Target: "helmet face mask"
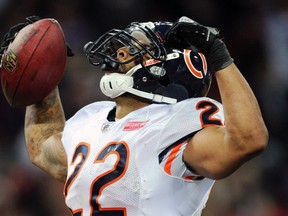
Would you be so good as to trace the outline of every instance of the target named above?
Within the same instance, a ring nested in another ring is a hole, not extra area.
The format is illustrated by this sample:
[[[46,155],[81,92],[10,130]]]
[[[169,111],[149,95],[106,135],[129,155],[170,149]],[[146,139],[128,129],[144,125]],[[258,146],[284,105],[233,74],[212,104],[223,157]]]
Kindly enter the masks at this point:
[[[181,50],[179,49],[165,48],[165,34],[172,24],[168,22],[148,22],[146,23],[131,23],[128,27],[123,30],[113,29],[107,32],[94,42],[89,42],[85,45],[84,50],[90,63],[95,66],[101,66],[102,70],[107,71],[112,71],[112,74],[105,74],[100,82],[100,88],[105,95],[112,98],[118,97],[127,92],[150,101],[158,103],[166,103],[171,104],[189,98],[207,96],[211,83],[212,77],[210,72],[204,55],[198,52],[195,48],[191,47]],[[132,58],[121,63],[117,58],[117,50],[122,47],[126,47]],[[140,63],[131,69],[126,74],[118,73],[120,64],[127,64],[133,61]],[[144,61],[144,56],[150,56],[149,60]]]
[[[93,65],[97,66],[101,65],[103,69],[112,70],[116,71],[119,67],[119,65],[129,63],[137,59],[141,62],[143,61],[143,56],[147,54],[154,59],[159,59],[165,57],[165,50],[162,43],[161,43],[156,35],[144,24],[137,23],[132,23],[123,30],[113,29],[109,31],[102,35],[99,39],[94,42],[89,42],[84,46],[84,50],[89,61]],[[122,47],[127,47],[130,55],[134,57],[128,60],[120,62],[117,58],[117,50]],[[148,23],[153,25],[153,23]]]

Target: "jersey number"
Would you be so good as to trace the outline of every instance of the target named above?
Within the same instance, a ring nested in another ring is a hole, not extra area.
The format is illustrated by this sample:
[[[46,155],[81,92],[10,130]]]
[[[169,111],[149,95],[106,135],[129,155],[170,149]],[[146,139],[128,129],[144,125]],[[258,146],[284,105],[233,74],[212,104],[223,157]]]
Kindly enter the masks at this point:
[[[204,101],[200,101],[196,106],[196,109],[199,110],[203,110],[200,115],[200,118],[202,126],[203,127],[214,125],[223,125],[222,121],[220,119],[212,117],[219,111],[219,110],[218,106],[210,101],[206,100],[202,100]]]
[[[90,207],[91,205],[90,215],[95,216],[101,215],[102,216],[126,216],[126,209],[121,207],[117,208],[102,208],[99,203],[99,199],[104,188],[117,181],[125,174],[129,160],[129,150],[128,145],[124,142],[112,142],[105,146],[95,158],[94,163],[104,163],[106,159],[109,155],[114,154],[117,156],[117,160],[116,160],[113,168],[96,177],[93,181],[90,190],[92,191],[90,199]],[[89,145],[86,143],[80,143],[77,148],[72,158],[72,165],[79,156],[81,159],[79,163],[75,167],[74,171],[67,180],[64,190],[65,197],[67,194],[69,189],[74,181],[77,177],[86,161],[89,155]],[[73,216],[82,216],[82,210],[71,211]]]

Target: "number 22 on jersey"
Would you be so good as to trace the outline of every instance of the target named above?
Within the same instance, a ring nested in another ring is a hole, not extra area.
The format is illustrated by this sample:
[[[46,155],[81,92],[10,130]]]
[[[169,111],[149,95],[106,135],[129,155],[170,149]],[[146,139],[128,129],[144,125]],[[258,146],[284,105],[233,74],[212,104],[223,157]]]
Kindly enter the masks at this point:
[[[129,160],[129,150],[128,145],[124,142],[111,142],[105,146],[95,158],[94,163],[104,163],[108,156],[112,154],[117,155],[117,160],[116,160],[113,168],[97,176],[92,183],[90,190],[91,190],[90,205],[90,215],[95,216],[101,215],[106,216],[126,216],[126,209],[122,207],[116,208],[102,208],[99,203],[99,199],[104,188],[117,181],[125,174]],[[68,191],[71,186],[81,171],[84,164],[89,156],[89,144],[85,143],[80,143],[77,147],[73,156],[71,164],[73,164],[79,156],[81,159],[75,167],[74,171],[69,177],[66,182],[64,190],[64,195],[67,196]],[[73,210],[69,209],[74,216],[82,216],[82,209]]]
[[[108,156],[112,154],[116,155],[117,159],[115,162],[114,167],[95,177],[90,187],[90,199],[89,197],[90,214],[88,215],[95,216],[126,216],[127,214],[125,207],[104,208],[100,206],[99,199],[101,196],[103,190],[108,186],[121,179],[125,173],[127,169],[129,162],[130,153],[128,144],[123,141],[119,142],[111,142],[106,145],[95,158],[93,164],[104,164]],[[73,172],[67,179],[64,189],[64,195],[67,196],[69,190],[75,180],[81,171],[82,168],[87,160],[89,156],[90,150],[90,145],[84,142],[80,142],[77,146],[72,158],[71,165],[75,167]],[[200,120],[202,127],[213,125],[223,125],[222,120],[215,117],[216,113],[219,111],[219,107],[211,101],[207,100],[200,100],[196,105],[196,109],[201,111],[200,116]],[[71,213],[75,216],[82,216],[83,209],[78,209],[74,210],[70,209]],[[74,164],[77,160],[78,164]]]

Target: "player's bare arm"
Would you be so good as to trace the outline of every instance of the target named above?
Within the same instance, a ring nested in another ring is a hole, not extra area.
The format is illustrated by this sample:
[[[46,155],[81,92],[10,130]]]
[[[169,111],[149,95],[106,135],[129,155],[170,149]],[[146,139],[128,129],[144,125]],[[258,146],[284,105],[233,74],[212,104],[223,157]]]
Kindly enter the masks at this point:
[[[30,16],[26,18],[26,22],[20,23],[11,27],[4,37],[0,49],[1,62],[8,61],[0,66],[1,72],[5,72],[9,79],[5,79],[5,92],[6,98],[10,105],[16,108],[20,108],[27,107],[26,112],[25,135],[29,155],[34,164],[35,164],[59,180],[64,181],[66,174],[66,156],[61,141],[61,133],[63,129],[65,120],[57,89],[48,96],[40,103],[36,103],[47,95],[51,90],[56,87],[62,78],[64,71],[67,56],[73,56],[72,50],[66,43],[63,31],[57,20],[51,18],[41,19],[37,16]],[[11,64],[15,65],[13,74],[7,70],[2,65]],[[15,59],[22,59],[14,62],[14,58],[6,57],[12,52]],[[51,64],[50,59],[58,59],[57,63]],[[53,76],[50,75],[53,71]]]
[[[197,133],[190,141],[184,153],[184,159],[198,174],[215,179],[218,179],[226,177],[236,170],[242,164],[263,150],[267,146],[268,133],[265,125],[256,99],[250,87],[233,62],[231,65],[215,74],[217,81],[224,109],[225,122],[225,126],[216,126],[208,127]]]
[[[198,174],[214,179],[218,179],[226,177],[236,170],[238,167],[261,151],[266,147],[268,140],[268,133],[261,114],[259,106],[254,94],[249,85],[234,63],[226,46],[222,40],[218,29],[202,25],[187,17],[181,17],[172,27],[169,31],[167,38],[172,43],[176,41],[181,41],[178,46],[194,46],[204,53],[211,69],[215,74],[224,110],[225,126],[218,126],[206,127],[195,135],[190,141],[184,153],[184,161]]]
[[[41,102],[27,107],[26,109],[25,124],[25,132],[26,144],[29,156],[31,160],[35,165],[39,167],[52,176],[60,181],[64,182],[66,178],[67,172],[67,167],[66,154],[61,141],[62,133],[64,126],[65,122],[65,118],[62,106],[60,101],[58,89],[57,88]]]

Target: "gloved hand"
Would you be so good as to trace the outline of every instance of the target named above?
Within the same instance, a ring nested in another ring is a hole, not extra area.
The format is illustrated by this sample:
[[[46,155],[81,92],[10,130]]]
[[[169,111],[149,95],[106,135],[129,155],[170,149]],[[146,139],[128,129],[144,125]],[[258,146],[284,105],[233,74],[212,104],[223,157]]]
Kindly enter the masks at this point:
[[[8,32],[5,35],[3,39],[3,41],[1,45],[0,52],[0,56],[2,56],[9,45],[14,39],[19,31],[26,26],[35,22],[41,19],[37,16],[30,16],[26,18],[27,22],[23,23],[20,23],[10,28]],[[67,56],[70,57],[74,55],[72,50],[68,44],[67,45]]]
[[[219,31],[215,28],[209,27],[202,25],[195,21],[187,17],[183,16],[177,21],[171,27],[166,34],[166,38],[165,39],[167,44],[170,48],[174,48],[189,49],[189,47],[195,47],[206,56],[209,65],[214,72],[223,69],[231,64],[232,64],[233,60],[230,55],[230,54],[220,36]]]

